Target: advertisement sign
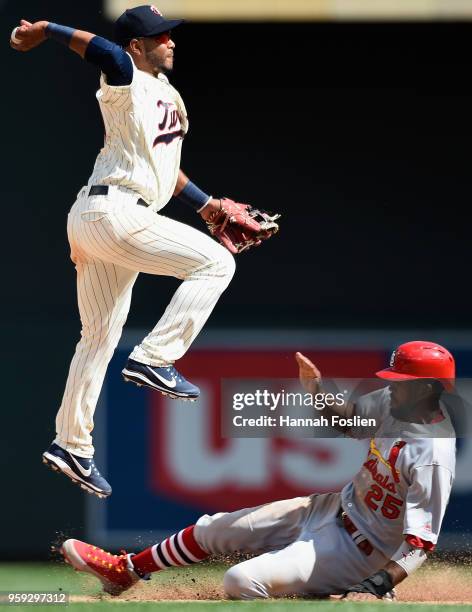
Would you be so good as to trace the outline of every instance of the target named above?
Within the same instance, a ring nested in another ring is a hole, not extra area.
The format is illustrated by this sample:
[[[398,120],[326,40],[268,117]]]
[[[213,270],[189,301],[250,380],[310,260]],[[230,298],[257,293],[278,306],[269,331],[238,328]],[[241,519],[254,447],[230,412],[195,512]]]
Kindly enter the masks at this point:
[[[225,438],[221,436],[222,410],[232,409],[221,404],[222,379],[279,378],[296,377],[298,371],[293,355],[300,348],[314,359],[324,375],[342,377],[369,377],[388,363],[391,346],[364,349],[352,347],[340,348],[340,334],[332,333],[335,346],[309,350],[286,338],[277,345],[273,333],[260,334],[250,348],[228,347],[228,333],[211,334],[211,341],[190,351],[179,363],[181,372],[201,388],[201,398],[196,402],[183,402],[170,399],[148,389],[123,382],[120,372],[133,343],[123,342],[111,363],[98,410],[94,435],[98,461],[113,487],[113,495],[105,501],[89,500],[88,529],[90,539],[106,546],[138,547],[154,541],[196,521],[200,515],[253,506],[275,500],[313,493],[340,490],[357,472],[366,456],[369,441],[340,438],[275,437],[259,438]],[[443,531],[449,534],[442,540],[458,547],[469,522],[466,509],[472,500],[472,479],[469,468],[472,458],[471,439],[458,440],[458,464],[454,494],[447,513]],[[472,362],[472,350],[456,350],[457,363],[464,368]]]

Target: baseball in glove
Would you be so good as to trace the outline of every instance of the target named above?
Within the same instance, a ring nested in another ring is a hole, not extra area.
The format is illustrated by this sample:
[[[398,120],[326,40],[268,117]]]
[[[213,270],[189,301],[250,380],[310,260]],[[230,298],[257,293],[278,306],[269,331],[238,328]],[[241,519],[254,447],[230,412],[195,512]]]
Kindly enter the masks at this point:
[[[250,205],[236,202],[228,198],[221,198],[221,206],[219,210],[213,212],[206,221],[210,234],[216,238],[233,254],[238,254],[254,246],[259,246],[263,240],[267,240],[279,231],[279,225],[275,222],[281,214],[273,214],[266,211],[254,208]]]

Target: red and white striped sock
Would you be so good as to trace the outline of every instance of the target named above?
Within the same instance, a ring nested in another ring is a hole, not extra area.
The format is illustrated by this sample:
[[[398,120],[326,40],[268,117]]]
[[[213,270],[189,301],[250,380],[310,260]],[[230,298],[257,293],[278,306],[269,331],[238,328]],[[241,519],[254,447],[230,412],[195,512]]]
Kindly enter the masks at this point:
[[[166,569],[172,566],[185,566],[200,562],[210,555],[201,548],[195,539],[194,534],[194,524],[169,537],[157,544],[131,557],[132,562],[135,570],[138,574],[142,575]]]

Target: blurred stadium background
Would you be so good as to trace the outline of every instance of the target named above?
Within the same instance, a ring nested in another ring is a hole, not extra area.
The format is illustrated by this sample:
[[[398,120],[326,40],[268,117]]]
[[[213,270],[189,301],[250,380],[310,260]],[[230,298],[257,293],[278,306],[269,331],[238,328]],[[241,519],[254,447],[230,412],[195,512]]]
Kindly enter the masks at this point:
[[[103,467],[115,488],[112,499],[98,503],[41,466],[41,453],[53,437],[55,415],[80,327],[75,301],[75,278],[65,231],[67,211],[90,172],[102,139],[102,123],[94,96],[98,74],[76,56],[51,42],[25,57],[8,49],[8,35],[20,18],[49,20],[111,36],[111,19],[133,3],[120,0],[38,3],[33,0],[1,0],[3,86],[0,102],[3,130],[1,195],[4,209],[2,331],[3,344],[2,485],[0,560],[48,559],[50,543],[63,533],[79,537],[89,534],[108,545],[136,543],[137,533],[146,541],[194,520],[200,513],[343,485],[362,458],[360,449],[327,441],[290,446],[267,440],[221,440],[218,435],[218,377],[243,376],[251,369],[297,375],[291,353],[299,348],[313,356],[326,373],[368,377],[397,343],[422,336],[446,344],[456,355],[460,376],[472,376],[471,294],[469,285],[470,231],[466,213],[471,198],[470,159],[472,92],[470,74],[472,4],[465,0],[238,0],[163,0],[158,6],[165,14],[185,16],[190,22],[176,32],[176,68],[172,80],[182,94],[189,111],[191,129],[184,147],[182,167],[202,188],[283,213],[281,235],[262,248],[238,258],[238,272],[182,369],[206,391],[199,406],[179,406],[121,383],[119,369],[130,345],[156,322],[176,285],[174,280],[142,276],[135,288],[132,308],[123,341],[111,365],[97,416],[96,441]],[[458,480],[445,527],[445,545],[466,549],[471,543],[471,440],[460,444]],[[165,212],[202,228],[201,222],[178,202],[171,202]]]

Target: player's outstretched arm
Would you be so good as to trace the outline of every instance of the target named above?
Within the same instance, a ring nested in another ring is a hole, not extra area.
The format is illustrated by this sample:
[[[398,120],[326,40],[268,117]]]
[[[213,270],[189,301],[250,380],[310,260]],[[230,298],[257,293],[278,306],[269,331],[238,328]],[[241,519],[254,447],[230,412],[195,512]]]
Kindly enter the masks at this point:
[[[19,27],[14,30],[10,43],[12,48],[19,51],[25,52],[29,51],[38,46],[49,38],[52,38],[67,45],[70,48],[84,58],[89,42],[96,36],[92,33],[58,25],[44,20],[33,23],[26,20],[22,19]]]
[[[128,85],[132,82],[133,70],[131,58],[121,47],[108,40],[86,31],[78,30],[65,26],[46,21],[40,21],[32,23],[23,19],[18,27],[13,30],[10,42],[11,47],[18,51],[26,52],[38,46],[46,40],[51,39],[66,46],[78,54],[84,59],[96,65],[106,76],[109,85],[118,86]]]

